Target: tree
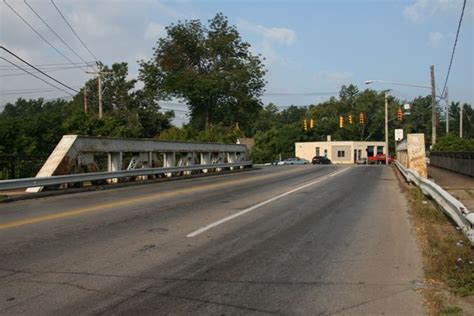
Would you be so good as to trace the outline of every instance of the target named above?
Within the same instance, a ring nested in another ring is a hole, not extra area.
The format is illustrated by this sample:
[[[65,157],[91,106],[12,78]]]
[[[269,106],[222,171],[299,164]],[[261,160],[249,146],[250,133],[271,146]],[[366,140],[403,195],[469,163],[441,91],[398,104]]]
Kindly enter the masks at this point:
[[[15,104],[8,103],[0,115],[0,146],[3,147],[5,152],[9,154],[36,155],[48,155],[60,139],[65,132],[62,123],[67,114],[67,102],[62,100],[57,100],[45,102],[43,99],[27,100],[19,98]]]
[[[252,55],[249,49],[251,44],[243,42],[235,26],[229,25],[226,17],[219,13],[209,21],[208,26],[204,26],[199,20],[180,22],[167,27],[167,37],[159,39],[154,50],[154,56],[150,61],[140,61],[140,78],[145,84],[144,93],[149,97],[166,99],[177,98],[187,102],[191,115],[191,125],[200,131],[217,123],[222,123],[228,126],[234,126],[237,122],[244,131],[251,131],[252,124],[261,108],[259,97],[262,95],[265,83],[263,78],[265,74],[264,67],[259,57]]]

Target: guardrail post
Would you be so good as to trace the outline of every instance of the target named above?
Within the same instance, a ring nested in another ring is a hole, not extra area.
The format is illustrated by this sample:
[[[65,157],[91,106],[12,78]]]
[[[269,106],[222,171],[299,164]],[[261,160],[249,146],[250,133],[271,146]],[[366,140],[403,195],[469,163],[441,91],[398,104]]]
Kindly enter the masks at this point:
[[[109,152],[107,153],[108,159],[108,170],[109,172],[118,171],[122,170],[122,160],[123,156],[122,152]],[[118,182],[118,178],[112,178],[114,179],[109,179],[109,183],[116,183]]]
[[[201,153],[200,156],[200,164],[203,165],[210,165],[211,163],[211,153]],[[203,173],[208,173],[209,170],[207,169],[202,169]]]
[[[237,160],[236,153],[234,152],[230,152],[228,153],[227,154],[227,162],[229,163],[233,163],[237,162]],[[230,170],[234,170],[234,167],[230,167]]]
[[[185,160],[185,164],[186,166],[190,166],[194,165],[194,153],[187,153],[186,156]],[[185,171],[184,174],[187,175],[191,175],[191,171]]]
[[[164,166],[165,168],[170,167],[175,167],[175,153],[173,152],[168,152],[163,154],[164,162]],[[166,173],[167,178],[172,176],[172,173]]]
[[[141,152],[140,151],[139,156],[141,163],[141,168],[149,168],[151,167],[151,163],[152,153],[150,152]],[[138,179],[142,180],[146,180],[150,177],[146,175],[138,177],[137,177]]]

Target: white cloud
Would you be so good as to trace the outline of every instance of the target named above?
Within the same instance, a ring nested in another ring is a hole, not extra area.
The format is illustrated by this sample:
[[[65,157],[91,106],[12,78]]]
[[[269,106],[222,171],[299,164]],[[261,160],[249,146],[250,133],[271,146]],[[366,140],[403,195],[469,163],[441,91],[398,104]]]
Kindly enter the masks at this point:
[[[262,36],[266,40],[273,42],[282,43],[282,44],[291,45],[296,41],[297,37],[296,32],[288,28],[282,27],[268,27],[252,23],[246,20],[240,19],[237,24],[238,28],[242,30],[254,33]]]
[[[150,22],[147,27],[144,34],[144,38],[148,40],[157,40],[158,38],[166,36],[166,30],[164,26],[158,23],[152,22]]]
[[[424,19],[435,15],[436,14],[447,14],[445,13],[454,14],[459,14],[461,9],[462,4],[461,1],[447,0],[414,0],[413,3],[405,7],[403,11],[405,18],[412,22],[418,22]],[[467,13],[471,10],[467,7]]]
[[[433,47],[438,47],[441,45],[445,38],[444,34],[440,32],[433,32],[429,34],[429,40],[428,44]]]

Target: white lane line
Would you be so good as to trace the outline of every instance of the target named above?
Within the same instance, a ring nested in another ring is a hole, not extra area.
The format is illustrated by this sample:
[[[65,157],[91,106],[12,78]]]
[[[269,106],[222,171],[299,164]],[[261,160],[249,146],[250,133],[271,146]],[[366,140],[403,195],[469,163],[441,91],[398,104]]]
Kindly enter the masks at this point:
[[[214,222],[199,229],[185,236],[191,238],[196,236],[219,225],[220,225],[233,219],[250,212],[260,207],[282,198],[293,193],[325,180],[329,178],[340,174],[350,169],[351,168],[344,168],[344,169],[331,173],[323,177],[306,184],[298,187],[286,192],[264,201],[250,207],[234,214]]]

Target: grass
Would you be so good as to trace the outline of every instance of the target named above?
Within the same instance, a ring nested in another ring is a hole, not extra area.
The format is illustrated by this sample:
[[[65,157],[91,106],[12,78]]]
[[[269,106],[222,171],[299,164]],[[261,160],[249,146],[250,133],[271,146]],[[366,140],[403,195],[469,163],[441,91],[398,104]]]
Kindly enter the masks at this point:
[[[447,306],[449,299],[445,292],[457,298],[474,294],[474,250],[461,231],[456,230],[455,226],[445,214],[431,203],[417,187],[402,183],[402,190],[406,193],[410,206],[411,219],[416,229],[422,252],[425,275],[427,287],[424,291],[429,314],[434,315],[463,315],[462,309],[457,306]]]
[[[5,199],[9,197],[6,195],[0,195],[0,201],[4,200]]]
[[[447,315],[460,316],[464,315],[463,311],[460,307],[456,306],[446,306],[441,310],[441,314],[443,315]]]

